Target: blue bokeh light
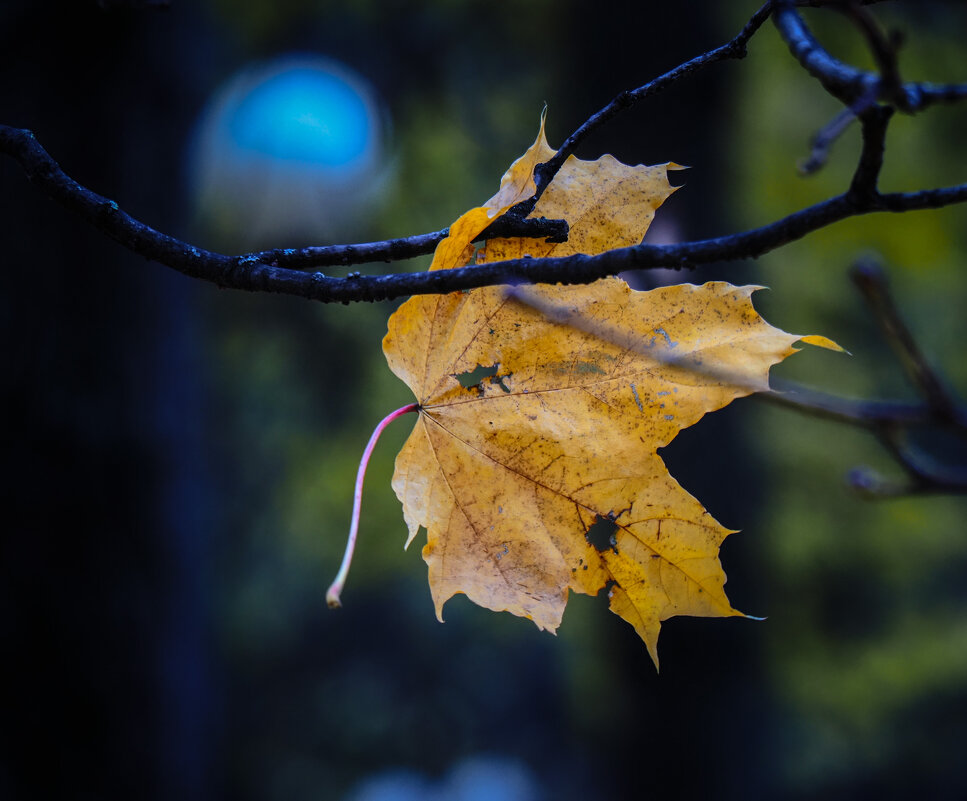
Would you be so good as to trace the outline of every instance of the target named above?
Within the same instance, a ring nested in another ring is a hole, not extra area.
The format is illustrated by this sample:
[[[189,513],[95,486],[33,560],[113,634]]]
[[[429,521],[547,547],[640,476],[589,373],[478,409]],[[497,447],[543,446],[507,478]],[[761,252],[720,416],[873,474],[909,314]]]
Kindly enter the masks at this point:
[[[188,165],[195,217],[199,225],[223,248],[242,249],[331,242],[363,236],[392,179],[393,167],[387,151],[388,115],[370,84],[350,67],[323,56],[303,53],[284,55],[270,61],[248,65],[217,89],[202,113],[189,149]]]
[[[346,166],[362,158],[370,147],[372,111],[356,89],[340,76],[318,69],[299,67],[275,74],[253,89],[234,110],[229,121],[231,135],[237,145],[277,158],[308,162],[333,167]]]

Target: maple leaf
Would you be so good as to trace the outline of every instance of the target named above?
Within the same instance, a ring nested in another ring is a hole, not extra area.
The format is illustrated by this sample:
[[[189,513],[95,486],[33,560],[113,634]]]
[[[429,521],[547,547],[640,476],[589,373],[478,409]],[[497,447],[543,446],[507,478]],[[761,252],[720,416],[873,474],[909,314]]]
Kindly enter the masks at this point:
[[[578,253],[593,254],[640,243],[652,220],[656,210],[676,189],[668,181],[667,171],[687,169],[673,162],[654,166],[628,166],[607,154],[594,161],[585,161],[570,155],[538,201],[529,217],[567,220],[570,227],[567,241],[557,243],[525,238],[490,239],[478,258],[478,262],[499,261],[529,255],[533,257],[562,257]],[[510,198],[515,202],[529,197],[536,187],[532,178],[521,189],[517,197],[504,186],[516,179],[520,181],[519,171],[525,166],[546,161],[556,153],[547,145],[543,117],[535,144],[505,173],[500,190],[486,205],[493,208]]]
[[[728,533],[670,476],[656,451],[705,414],[767,385],[768,368],[793,352],[797,337],[773,328],[756,313],[749,299],[755,288],[713,283],[635,292],[619,279],[604,279],[588,286],[528,288],[525,298],[499,287],[410,300],[392,317],[384,346],[392,370],[411,387],[419,403],[419,420],[397,459],[393,487],[402,504],[411,542],[422,525],[428,530],[424,553],[438,617],[446,600],[460,592],[482,606],[529,617],[541,628],[557,629],[570,590],[594,595],[609,584],[611,609],[634,626],[656,660],[660,622],[674,615],[737,616],[723,592],[725,578],[717,554]],[[564,308],[581,325],[563,325],[540,310],[545,303]],[[609,543],[593,542],[588,533],[599,520],[614,524]],[[494,375],[465,389],[458,377],[489,365]]]
[[[671,477],[657,453],[681,430],[735,398],[768,388],[768,368],[794,352],[797,339],[837,349],[828,339],[787,334],[765,322],[751,305],[752,288],[718,282],[637,292],[617,277],[576,287],[488,288],[408,299],[391,317],[383,346],[390,368],[414,391],[419,419],[397,458],[393,482],[412,541],[422,526],[428,533],[423,552],[438,618],[447,599],[460,592],[481,606],[530,618],[542,629],[557,629],[570,591],[594,595],[607,586],[611,609],[635,627],[657,665],[657,641],[661,622],[675,615],[740,616],[726,598],[718,548],[729,532]],[[598,251],[639,242],[655,210],[672,191],[666,172],[678,166],[628,167],[607,156],[592,163],[570,158],[534,208],[533,216],[564,217],[571,227],[568,243],[556,244],[524,239],[490,240],[483,259]],[[469,264],[474,255],[472,242],[494,217],[533,192],[532,167],[553,155],[544,138],[543,122],[536,142],[507,172],[495,197],[457,220],[435,254],[432,270]]]

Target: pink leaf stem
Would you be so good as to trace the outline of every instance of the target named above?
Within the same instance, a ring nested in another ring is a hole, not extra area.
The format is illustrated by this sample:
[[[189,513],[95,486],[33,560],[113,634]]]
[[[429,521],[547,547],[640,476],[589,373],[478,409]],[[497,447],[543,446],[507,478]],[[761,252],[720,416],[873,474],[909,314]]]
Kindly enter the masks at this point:
[[[341,607],[340,595],[345,583],[355,548],[359,524],[363,484],[368,463],[373,450],[383,430],[395,419],[405,414],[418,411],[420,404],[412,403],[398,409],[389,414],[377,425],[370,438],[360,462],[355,485],[353,510],[349,535],[343,559],[336,577],[327,591],[326,598],[328,606],[333,609]]]

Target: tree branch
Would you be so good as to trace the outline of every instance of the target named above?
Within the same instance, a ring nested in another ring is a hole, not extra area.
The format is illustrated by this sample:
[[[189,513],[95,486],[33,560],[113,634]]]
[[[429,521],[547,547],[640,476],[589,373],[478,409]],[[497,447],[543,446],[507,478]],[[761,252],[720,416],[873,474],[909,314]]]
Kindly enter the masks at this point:
[[[666,245],[643,244],[591,256],[581,255],[544,259],[525,258],[442,271],[364,276],[358,274],[343,278],[285,268],[266,263],[265,255],[285,257],[286,251],[270,251],[234,257],[199,248],[160,232],[128,215],[113,201],[88,190],[66,175],[29,132],[0,125],[0,152],[6,152],[20,162],[29,178],[50,196],[129,249],[187,275],[227,288],[288,294],[322,302],[350,302],[382,300],[417,294],[442,293],[504,283],[585,283],[626,270],[660,268],[690,268],[700,264],[754,258],[803,237],[813,231],[852,216],[882,211],[901,212],[967,202],[967,184],[907,193],[876,194],[859,197],[845,193],[796,212],[760,228],[721,237]],[[387,259],[400,239],[382,243],[327,249],[342,264],[360,263],[378,252]],[[294,261],[301,251],[291,251]]]
[[[932,366],[928,361],[901,316],[891,295],[886,275],[881,266],[871,259],[867,258],[856,261],[851,270],[851,278],[868,304],[886,341],[894,352],[913,384],[924,398],[932,421],[955,425],[967,431],[967,413],[959,407]]]
[[[872,105],[859,114],[862,128],[862,150],[847,195],[852,201],[861,204],[865,202],[875,204],[879,197],[877,185],[883,162],[886,134],[889,122],[894,112],[893,107]]]
[[[873,498],[891,498],[923,494],[967,494],[967,471],[940,465],[922,453],[903,445],[897,435],[883,434],[878,438],[907,476],[907,481],[898,481],[885,478],[873,469],[866,467],[856,467],[847,474],[847,481],[853,488]]]
[[[288,294],[324,302],[374,301],[416,294],[441,293],[503,283],[584,283],[627,270],[657,268],[690,268],[703,263],[754,258],[847,217],[876,212],[901,212],[967,202],[967,184],[905,193],[881,194],[877,188],[886,129],[892,109],[874,105],[881,92],[881,78],[835,61],[813,38],[789,0],[763,5],[732,41],[691,60],[638,89],[622,94],[590,118],[566,140],[556,157],[535,171],[539,187],[544,187],[571,150],[591,132],[624,108],[719,60],[743,57],[748,41],[772,12],[778,29],[804,67],[820,79],[830,92],[853,105],[863,124],[863,151],[848,191],[755,229],[724,236],[668,245],[642,244],[597,255],[539,259],[525,258],[444,271],[363,276],[357,273],[342,278],[304,271],[326,266],[397,260],[431,252],[447,230],[381,242],[297,249],[278,249],[233,256],[202,249],[158,231],[128,215],[115,202],[84,188],[67,175],[28,131],[0,125],[0,150],[17,159],[30,179],[53,198],[132,251],[193,277],[230,288]],[[564,220],[533,220],[507,213],[481,236],[538,236],[560,241],[568,234]],[[902,84],[905,110],[916,110],[937,101],[967,98],[967,85]]]
[[[912,113],[922,110],[934,104],[967,100],[967,84],[939,84],[924,82],[913,82],[892,86],[879,75],[861,70],[833,58],[817,41],[789,0],[777,0],[773,14],[773,21],[789,49],[806,71],[819,80],[826,91],[848,106],[855,103],[872,91],[878,100],[892,103],[903,112]]]
[[[293,269],[312,269],[331,266],[343,266],[381,261],[398,261],[432,253],[438,244],[449,235],[449,227],[439,231],[384,241],[358,244],[308,247],[299,249],[273,249],[245,254],[237,258]],[[569,230],[567,220],[551,220],[544,218],[522,218],[505,214],[495,220],[479,236],[477,241],[501,237],[524,237],[543,238],[548,242],[566,242]]]
[[[905,482],[884,478],[870,468],[855,468],[848,474],[848,482],[857,490],[872,497],[897,497],[903,495],[930,493],[967,494],[967,468],[942,463],[907,441],[912,428],[934,428],[967,440],[967,409],[944,385],[939,376],[926,359],[912,334],[903,321],[891,295],[885,273],[873,260],[863,259],[853,265],[851,277],[868,303],[885,339],[894,351],[923,400],[917,403],[889,402],[837,398],[801,388],[765,393],[759,397],[806,413],[863,428],[874,434],[906,476]]]
[[[260,251],[233,257],[200,248],[160,232],[124,212],[117,203],[86,188],[67,175],[36,139],[33,132],[0,124],[0,150],[19,162],[30,180],[51,197],[133,252],[171,267],[191,277],[214,282],[220,286],[257,291],[274,291],[311,297],[298,289],[300,281],[293,269],[279,271],[277,267],[306,268],[399,260],[432,253],[438,243],[448,235],[448,230],[374,243]],[[567,240],[568,224],[563,220],[505,218],[501,216],[481,234],[479,239],[514,236],[545,238],[551,242]],[[301,285],[309,286],[306,278]],[[266,279],[273,288],[267,288]]]
[[[921,427],[929,425],[934,421],[930,405],[920,402],[908,402],[847,398],[824,393],[789,382],[771,382],[775,384],[770,391],[755,396],[766,402],[813,416],[874,431],[885,426]]]
[[[847,130],[849,126],[856,118],[856,114],[852,108],[844,108],[814,135],[811,142],[811,150],[809,156],[800,163],[799,172],[803,175],[810,175],[816,172],[824,166],[828,158],[830,149],[837,139]]]

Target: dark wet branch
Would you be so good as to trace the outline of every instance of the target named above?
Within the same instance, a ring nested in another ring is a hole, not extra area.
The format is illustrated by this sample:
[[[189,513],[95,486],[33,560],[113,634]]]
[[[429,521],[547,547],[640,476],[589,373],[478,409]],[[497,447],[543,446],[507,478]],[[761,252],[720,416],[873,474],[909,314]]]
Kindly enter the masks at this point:
[[[870,94],[879,83],[879,75],[860,70],[835,59],[819,44],[791,3],[779,1],[773,15],[774,24],[793,55],[808,73],[819,80],[827,92],[837,98],[846,105],[850,105],[865,95]]]
[[[860,157],[847,194],[853,201],[861,204],[865,202],[876,203],[879,196],[877,185],[883,163],[885,148],[885,138],[889,122],[894,112],[893,107],[872,105],[859,114],[862,128],[862,147]]]
[[[277,292],[328,301],[370,300],[366,286],[370,279],[336,279],[285,267],[305,268],[397,260],[430,253],[447,234],[447,229],[433,233],[375,243],[299,249],[281,249],[231,256],[203,249],[158,231],[124,212],[116,202],[86,188],[67,175],[29,131],[0,124],[0,150],[17,160],[30,180],[52,198],[131,251],[195,278],[213,282],[223,287],[255,291]],[[480,235],[481,239],[499,236],[531,236],[557,241],[565,240],[569,229],[565,220],[500,218]]]
[[[250,253],[237,257],[243,260],[268,264],[279,267],[302,270],[370,263],[381,261],[390,262],[404,260],[432,253],[436,247],[449,233],[449,227],[435,232],[376,242],[345,245],[321,246],[292,249],[274,249]],[[567,240],[569,228],[566,220],[550,220],[543,218],[522,218],[505,214],[496,220],[478,236],[478,241],[499,237],[524,237],[543,238],[550,242],[562,242]]]
[[[791,2],[787,0],[777,0],[773,14],[774,23],[790,50],[806,71],[819,80],[828,93],[847,105],[852,105],[872,92],[878,100],[891,103],[903,112],[914,113],[935,104],[967,100],[967,84],[938,84],[926,82],[910,82],[894,86],[881,75],[865,71],[844,63],[830,55],[814,37]]]
[[[854,23],[866,40],[880,76],[880,86],[884,96],[890,99],[895,105],[902,104],[903,90],[903,82],[900,74],[898,56],[900,46],[903,38],[897,30],[885,35],[869,10],[855,2],[848,2],[839,7]]]
[[[47,194],[132,251],[195,278],[208,281],[222,287],[293,295],[322,302],[350,302],[384,300],[416,294],[433,294],[506,283],[584,283],[631,269],[688,268],[707,263],[755,258],[821,228],[852,216],[883,211],[902,212],[967,202],[967,184],[907,193],[846,193],[801,210],[760,228],[720,237],[666,245],[643,244],[591,256],[581,255],[543,259],[525,258],[442,271],[363,276],[341,278],[268,264],[264,257],[285,258],[286,251],[230,256],[202,249],[158,231],[128,215],[115,202],[90,191],[66,175],[29,132],[0,125],[0,149],[19,161],[29,178]],[[386,259],[398,240],[366,246],[344,246],[330,252],[339,254],[339,263],[348,264],[361,254],[367,259],[385,246]],[[300,251],[291,251],[294,261]]]
[[[445,271],[363,276],[355,273],[343,278],[324,275],[319,268],[404,259],[431,252],[447,230],[381,242],[296,249],[279,249],[232,256],[205,250],[158,231],[125,213],[115,202],[79,185],[59,167],[30,132],[0,125],[0,149],[18,161],[29,178],[47,194],[132,251],[195,278],[231,288],[288,294],[324,302],[372,301],[419,294],[448,292],[504,283],[584,283],[629,269],[690,268],[701,264],[757,257],[848,217],[876,212],[901,212],[967,202],[967,184],[905,193],[881,194],[876,186],[884,156],[884,138],[892,108],[876,105],[883,83],[880,76],[847,66],[829,56],[806,29],[793,4],[782,2],[762,6],[738,35],[729,42],[683,64],[642,87],[621,95],[573,132],[555,158],[539,168],[538,182],[543,186],[576,143],[623,109],[718,60],[743,57],[748,41],[775,9],[777,27],[805,68],[821,79],[828,90],[850,104],[863,125],[863,148],[849,191],[760,227],[735,234],[668,245],[643,244],[591,256],[537,259],[527,258]],[[502,217],[481,236],[532,236],[561,240],[567,235],[563,220],[528,220],[516,212]],[[967,85],[946,87],[930,84],[902,84],[905,110],[917,109],[941,100],[967,97]],[[834,5],[816,0],[806,5]]]

